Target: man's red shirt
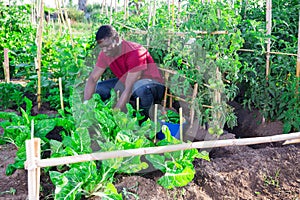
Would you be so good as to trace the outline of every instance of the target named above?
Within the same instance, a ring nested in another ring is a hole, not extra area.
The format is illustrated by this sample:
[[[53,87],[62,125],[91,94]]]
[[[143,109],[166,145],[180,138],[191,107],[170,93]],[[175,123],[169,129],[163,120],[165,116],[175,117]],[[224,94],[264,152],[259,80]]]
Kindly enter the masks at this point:
[[[163,79],[158,69],[158,68],[150,54],[142,45],[133,42],[122,40],[122,49],[121,54],[115,57],[108,57],[101,51],[96,62],[96,66],[101,68],[105,68],[109,66],[111,70],[114,74],[121,82],[125,83],[126,77],[128,72],[132,72],[143,71],[141,79],[147,78],[155,80],[163,84]]]

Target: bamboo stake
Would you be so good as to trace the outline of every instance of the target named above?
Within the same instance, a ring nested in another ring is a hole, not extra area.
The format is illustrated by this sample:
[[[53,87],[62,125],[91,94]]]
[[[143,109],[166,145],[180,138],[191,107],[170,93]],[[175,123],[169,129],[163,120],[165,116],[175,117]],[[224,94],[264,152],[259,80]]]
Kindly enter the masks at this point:
[[[10,81],[10,73],[9,64],[8,49],[6,48],[4,48],[4,60],[3,64],[4,70],[5,79],[6,83],[9,83]]]
[[[139,100],[140,100],[138,96],[136,99],[136,110],[139,111],[139,104],[140,106]]]
[[[59,31],[59,36],[61,36],[62,32],[62,24],[60,14],[58,14],[57,17],[58,17]],[[55,5],[57,10],[59,10],[58,0],[55,0]]]
[[[300,75],[300,10],[299,13],[299,17],[298,32],[298,45],[297,58],[296,73],[296,77],[298,77],[299,79]]]
[[[64,105],[63,96],[62,81],[61,77],[59,77],[59,85],[60,97],[61,109],[64,110]]]
[[[217,35],[228,34],[228,31],[215,31],[211,32],[203,31],[193,31],[193,33],[200,35],[204,35],[208,34],[213,35]],[[173,32],[169,31],[169,32],[164,33],[171,36],[175,35],[176,36],[184,36],[190,33],[191,32]],[[148,31],[145,31],[136,29],[132,29],[135,32],[131,33],[128,34],[148,34]],[[196,36],[196,38],[200,38],[202,36]],[[132,28],[126,27],[124,24],[124,28],[125,27],[130,29]],[[148,25],[149,23],[149,17],[148,19]]]
[[[128,0],[125,0],[124,5],[124,19],[126,20],[128,17],[128,11],[127,13],[128,8],[127,10],[128,4]]]
[[[108,17],[108,7],[107,0],[103,0],[105,1],[105,16]]]
[[[100,13],[102,16],[104,12],[104,8],[105,4],[104,6],[105,1],[102,1]]]
[[[65,21],[67,25],[69,31],[71,43],[72,45],[72,47],[74,47],[73,36],[71,26],[71,22],[69,16],[68,18],[68,13],[65,5],[64,0],[62,1],[62,5],[65,17]]]
[[[62,165],[75,163],[82,162],[98,160],[103,160],[116,158],[133,156],[151,154],[158,154],[167,152],[171,152],[189,149],[207,149],[219,147],[234,146],[240,146],[258,144],[266,143],[277,142],[294,139],[300,139],[300,132],[295,132],[295,133],[275,135],[276,136],[258,137],[250,138],[234,139],[222,140],[204,141],[189,143],[185,143],[174,145],[154,147],[149,147],[136,149],[120,150],[108,152],[102,152],[72,156],[63,157],[59,158],[53,158],[37,160],[36,163],[37,167],[49,167]]]
[[[180,118],[179,119],[179,123],[180,137],[180,141],[183,141],[183,120],[182,111],[182,107],[180,107],[179,110],[179,114]]]
[[[38,109],[40,109],[41,105],[41,60],[42,42],[43,22],[44,12],[43,1],[44,0],[42,0],[38,3],[40,3],[39,8],[40,6],[40,12],[38,17],[39,21],[39,22],[36,35],[37,54],[37,56],[35,62],[37,72],[38,80],[37,97]]]
[[[171,10],[170,7],[171,9],[170,2],[171,0],[168,0],[168,16],[170,20],[170,14],[171,16],[170,12],[171,14]]]
[[[166,108],[167,104],[168,89],[166,86],[163,100],[163,104],[164,110]],[[169,77],[169,73],[167,72],[165,72],[165,78],[164,76],[166,83],[168,81]]]
[[[152,22],[152,26],[155,26],[156,12],[156,1],[153,1],[153,15]]]
[[[149,9],[148,7],[149,11],[148,20],[148,25],[147,30],[149,30],[150,26],[151,19],[152,15],[151,2],[150,0],[149,5]],[[141,34],[147,34],[148,32],[149,31],[145,31]]]
[[[270,73],[270,56],[271,42],[270,38],[271,34],[272,22],[272,0],[267,0],[266,11],[266,26],[267,32],[266,34],[270,37],[267,40],[267,46],[266,63],[266,78],[268,81],[268,77]]]
[[[113,0],[111,0],[110,3],[110,24],[112,24],[112,18],[113,12],[112,14],[113,10]]]
[[[300,139],[292,139],[290,140],[286,140],[283,144],[283,145],[292,144],[300,143]]]
[[[34,122],[32,119],[31,124],[31,138],[30,140],[26,140],[26,155],[27,159],[25,163],[25,167],[28,171],[28,199],[31,200],[37,200],[39,199],[40,181],[40,167],[36,166],[36,162],[40,160],[40,138],[35,138],[33,137],[34,129]]]
[[[195,112],[194,106],[194,102],[196,98],[198,91],[198,83],[194,84],[194,85],[192,97],[192,106],[190,112],[190,122],[191,126],[193,125]]]
[[[157,116],[158,108],[158,104],[155,104],[154,107],[154,127],[155,125],[154,129],[155,133],[154,139],[154,143],[156,143],[156,139],[157,127]]]
[[[270,54],[281,55],[296,56],[297,56],[297,54],[287,53],[279,52],[275,52],[271,51],[269,52]],[[247,49],[239,49],[236,51],[249,52],[254,52],[257,50]]]
[[[61,7],[61,2],[60,1],[62,0],[57,0],[58,4],[59,15],[61,16],[61,19],[63,27],[65,27],[66,23],[64,15],[66,13],[63,13],[63,11]]]
[[[177,18],[177,22],[180,22],[180,18],[181,6],[181,1],[179,0],[178,3],[178,9]]]
[[[174,27],[175,15],[175,10],[174,6],[175,8],[175,4],[174,0],[172,0],[172,19],[171,23],[172,27]]]

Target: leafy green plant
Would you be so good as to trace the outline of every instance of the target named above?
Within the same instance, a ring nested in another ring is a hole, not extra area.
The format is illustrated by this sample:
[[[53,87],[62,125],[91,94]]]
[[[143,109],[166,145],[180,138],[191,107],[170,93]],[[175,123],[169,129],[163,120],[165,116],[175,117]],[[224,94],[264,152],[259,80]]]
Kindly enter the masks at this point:
[[[295,68],[296,57],[280,54],[270,55],[270,74],[266,77],[266,41],[269,37],[271,41],[271,52],[296,53],[297,47],[297,31],[298,23],[296,20],[298,15],[299,5],[297,1],[290,0],[286,1],[280,0],[272,1],[272,32],[271,36],[266,35],[265,8],[265,2],[258,6],[256,1],[247,1],[242,8],[241,12],[243,19],[239,26],[242,32],[242,35],[245,40],[243,48],[252,50],[255,52],[239,52],[242,65],[240,76],[241,89],[243,94],[239,101],[249,108],[258,108],[267,121],[280,120],[284,122],[284,132],[286,133],[299,130],[297,114],[297,106],[294,102],[298,100],[296,85],[293,80],[296,79]]]
[[[158,117],[161,121],[166,122],[175,123],[175,124],[179,123],[180,119],[180,117],[178,113],[172,110],[169,109],[165,112],[159,112],[159,117]]]
[[[193,180],[195,173],[194,167],[192,162],[196,158],[201,158],[209,161],[209,157],[207,152],[203,151],[204,152],[199,153],[197,149],[187,150],[179,151],[175,152],[165,153],[161,155],[156,154],[146,155],[146,159],[150,161],[156,169],[161,171],[166,174],[157,181],[157,183],[168,189],[171,189],[175,187],[181,187],[186,185]],[[164,146],[174,144],[180,144],[181,142],[175,138],[171,136],[171,134],[167,126],[162,126],[162,131],[166,138],[162,140],[157,143],[158,146]]]
[[[0,110],[4,110],[8,108],[16,108],[20,106],[23,102],[23,89],[22,85],[18,84],[8,83],[0,83],[0,88],[1,92],[0,97],[1,101]]]
[[[8,142],[14,144],[18,150],[16,154],[15,163],[8,165],[6,169],[6,174],[11,175],[16,169],[20,169],[24,168],[24,162],[26,159],[25,144],[25,140],[30,139],[31,127],[31,121],[34,120],[34,136],[42,139],[43,143],[42,149],[47,149],[47,143],[50,140],[45,136],[57,126],[72,127],[70,120],[59,118],[52,118],[44,114],[39,114],[35,116],[31,116],[32,102],[27,98],[23,99],[26,103],[26,110],[20,108],[21,112],[21,117],[15,113],[5,112],[0,112],[0,117],[3,121],[0,122],[0,126],[4,129],[4,133],[0,138],[0,143],[2,144]]]
[[[152,141],[155,135],[153,122],[148,120],[139,125],[140,114],[134,110],[130,104],[127,104],[127,113],[112,109],[117,95],[112,91],[111,99],[107,101],[103,102],[97,94],[93,95],[93,98],[89,100],[87,104],[80,104],[74,107],[74,117],[77,128],[73,130],[69,136],[63,135],[63,142],[55,141],[50,141],[52,154],[51,157],[56,157],[81,154],[91,152],[91,142],[96,141],[101,151],[105,152],[110,151],[128,149],[132,149],[156,146]],[[98,196],[105,199],[113,196],[117,199],[121,198],[117,192],[113,185],[113,176],[117,173],[135,173],[148,168],[148,164],[141,160],[141,156],[130,156],[132,157],[119,158],[74,164],[67,165],[67,168],[62,166],[58,168],[64,171],[62,172],[50,171],[50,176],[53,183],[56,187],[56,198],[67,195],[72,199],[80,198],[83,196],[87,197]],[[160,157],[161,164],[165,166],[163,170],[166,174],[160,181],[163,186],[167,188],[171,188],[185,185],[193,179],[195,173],[192,162],[196,157],[208,159],[208,154],[199,154],[197,150],[186,150],[181,156],[181,153],[166,153],[165,157]],[[178,144],[180,141],[173,139],[168,131],[167,139],[160,141],[157,145],[159,146],[171,144]],[[158,165],[156,160],[150,156],[149,161],[154,165]],[[92,137],[87,130],[94,133]]]

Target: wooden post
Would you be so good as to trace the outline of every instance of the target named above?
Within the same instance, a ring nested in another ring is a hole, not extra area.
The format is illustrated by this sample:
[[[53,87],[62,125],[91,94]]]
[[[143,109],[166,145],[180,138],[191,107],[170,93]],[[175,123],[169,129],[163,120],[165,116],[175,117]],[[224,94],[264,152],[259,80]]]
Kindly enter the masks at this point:
[[[124,5],[124,19],[126,20],[128,17],[128,11],[127,6],[128,8],[128,0],[125,0]]]
[[[105,16],[108,17],[108,5],[107,0],[104,0],[105,8]]]
[[[4,48],[4,60],[3,64],[5,79],[6,83],[9,83],[10,81],[10,75],[9,64],[8,49],[6,48]]]
[[[180,23],[180,19],[181,5],[181,0],[178,0],[178,9],[177,18],[177,22]]]
[[[59,36],[61,36],[62,32],[62,23],[60,14],[58,14],[57,17],[58,17],[59,31]],[[56,9],[59,10],[59,5],[58,0],[55,0]]]
[[[112,24],[112,20],[113,10],[113,0],[111,0],[110,3],[110,24]]]
[[[34,122],[32,119],[31,124],[31,140],[26,140],[26,158],[25,167],[28,171],[28,199],[31,200],[37,200],[39,199],[40,181],[40,167],[37,166],[37,163],[40,159],[40,138],[34,138]]]
[[[180,121],[179,125],[181,126],[179,126],[180,132],[180,141],[183,141],[183,116],[181,115],[183,115],[182,111],[182,107],[180,107],[179,110],[179,117],[180,115],[179,123]]]
[[[60,1],[62,0],[57,0],[58,4],[58,7],[59,13],[63,27],[65,27],[66,23],[65,16],[66,16],[64,12],[63,14],[63,8],[62,10],[61,5]]]
[[[37,55],[35,62],[37,73],[38,79],[37,96],[38,109],[40,109],[41,105],[41,60],[42,42],[43,24],[44,13],[43,0],[41,0],[39,5],[40,9],[39,8],[40,13],[38,14],[38,18],[39,22],[36,35]]]
[[[171,13],[171,9],[170,2],[172,0],[168,0],[168,16],[170,20]]]
[[[172,21],[171,22],[172,28],[174,28],[175,14],[175,10],[174,6],[175,8],[175,4],[174,0],[172,0]]]
[[[296,73],[296,77],[298,77],[299,79],[300,75],[300,10],[299,13],[299,17],[298,32],[298,45],[297,58]]]
[[[270,73],[270,56],[271,40],[270,40],[272,24],[272,0],[267,0],[266,7],[266,25],[267,33],[266,33],[269,38],[267,40],[267,45],[266,62],[266,78],[268,81],[268,77]]]
[[[118,12],[117,1],[119,0],[114,0],[114,11],[117,12]]]
[[[149,11],[148,20],[148,27],[147,27],[149,31],[151,19],[152,15],[151,2],[150,0],[149,4],[149,8],[148,6]]]
[[[190,110],[190,122],[191,126],[193,125],[194,121],[195,110],[194,105],[195,107],[194,102],[195,101],[198,91],[198,83],[195,83],[194,85],[192,97],[192,106]]]
[[[64,110],[64,105],[63,96],[62,81],[61,77],[59,77],[59,85],[60,97],[61,109]]]
[[[168,85],[166,85],[165,90],[163,101],[163,105],[164,109],[166,108],[167,104],[168,89]],[[169,77],[169,73],[167,72],[165,72],[165,76],[164,79],[165,77],[165,81],[167,84]]]
[[[139,111],[139,104],[140,106],[139,100],[140,100],[138,96],[136,99],[136,110]]]
[[[157,116],[158,108],[158,104],[155,104],[154,107],[154,126],[155,126],[154,130],[155,132],[154,143],[156,143],[156,139],[157,129]]]
[[[152,26],[155,26],[156,12],[156,1],[153,1],[153,9],[152,22]]]

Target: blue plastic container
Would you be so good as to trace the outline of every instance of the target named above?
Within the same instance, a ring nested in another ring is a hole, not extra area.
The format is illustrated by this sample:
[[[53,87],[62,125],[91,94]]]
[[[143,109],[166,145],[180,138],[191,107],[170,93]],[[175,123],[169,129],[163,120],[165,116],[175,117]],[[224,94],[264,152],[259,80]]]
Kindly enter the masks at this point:
[[[172,136],[179,140],[180,138],[180,124],[171,123],[167,122],[160,122],[162,127],[162,125],[166,125],[169,129]],[[157,138],[161,140],[165,138],[165,136],[162,132],[162,130],[159,130],[161,131],[157,133]]]

